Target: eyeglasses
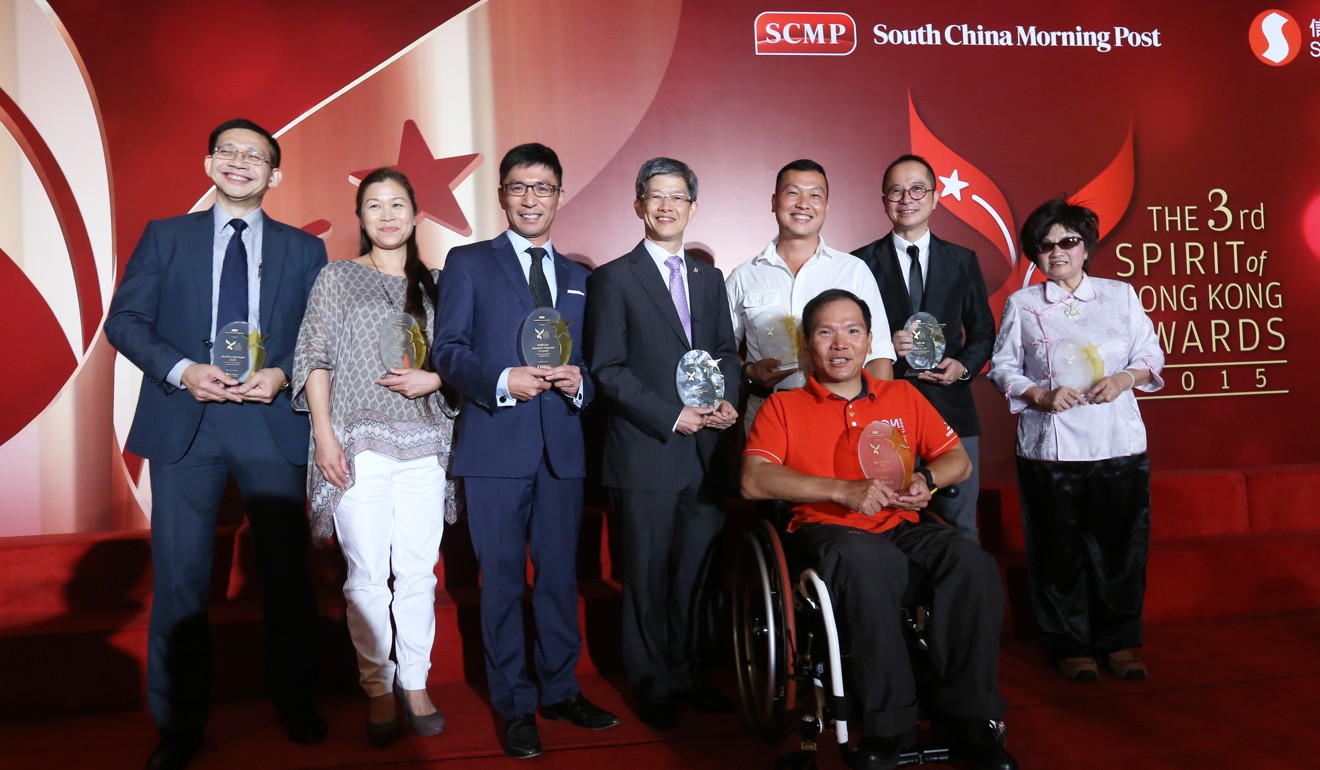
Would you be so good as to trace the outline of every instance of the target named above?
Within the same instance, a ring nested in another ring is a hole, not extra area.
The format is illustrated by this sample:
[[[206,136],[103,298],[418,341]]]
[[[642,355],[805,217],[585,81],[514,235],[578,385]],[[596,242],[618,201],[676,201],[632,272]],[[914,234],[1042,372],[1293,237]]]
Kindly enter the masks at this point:
[[[892,202],[902,202],[905,192],[912,200],[917,201],[923,199],[931,190],[923,185],[918,184],[906,189],[898,186],[893,187],[885,192],[886,199]]]
[[[561,191],[563,187],[542,182],[529,183],[519,182],[511,182],[499,186],[505,194],[514,197],[522,197],[530,190],[537,198],[548,198]]]
[[[653,192],[642,196],[641,200],[650,205],[654,206],[658,206],[666,202],[672,202],[676,204],[681,204],[690,203],[694,200],[691,196],[682,193],[668,194]]]
[[[1080,245],[1084,242],[1082,238],[1077,236],[1068,236],[1056,242],[1052,242],[1047,240],[1042,240],[1038,246],[1038,254],[1043,255],[1050,254],[1057,247],[1065,251],[1070,250]]]
[[[213,149],[212,156],[226,161],[232,161],[239,158],[248,165],[255,167],[259,167],[269,162],[267,158],[253,151],[244,151],[232,146],[224,145]]]

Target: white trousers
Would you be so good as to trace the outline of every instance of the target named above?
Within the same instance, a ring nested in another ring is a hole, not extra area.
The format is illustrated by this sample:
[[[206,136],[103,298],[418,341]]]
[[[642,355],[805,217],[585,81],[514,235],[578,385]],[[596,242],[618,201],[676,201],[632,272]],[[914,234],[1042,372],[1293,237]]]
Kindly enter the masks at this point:
[[[363,451],[353,459],[355,483],[342,497],[334,515],[336,533],[347,563],[347,579],[343,588],[347,604],[347,624],[358,656],[361,686],[370,697],[390,693],[396,681],[403,690],[425,689],[435,633],[435,572],[444,525],[443,513],[445,474],[434,455],[403,462],[372,451]],[[393,573],[393,592],[387,582]],[[390,658],[393,649],[397,663]]]

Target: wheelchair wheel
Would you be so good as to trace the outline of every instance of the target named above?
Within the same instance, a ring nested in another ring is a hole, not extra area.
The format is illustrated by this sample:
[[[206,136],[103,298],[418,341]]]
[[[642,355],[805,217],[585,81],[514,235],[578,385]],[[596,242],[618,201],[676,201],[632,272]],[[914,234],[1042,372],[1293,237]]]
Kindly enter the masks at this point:
[[[740,539],[735,556],[735,581],[732,605],[735,655],[741,701],[745,717],[752,730],[767,741],[776,742],[785,734],[785,717],[787,709],[795,700],[796,688],[790,672],[795,634],[791,588],[787,564],[779,537],[771,525],[763,520]]]

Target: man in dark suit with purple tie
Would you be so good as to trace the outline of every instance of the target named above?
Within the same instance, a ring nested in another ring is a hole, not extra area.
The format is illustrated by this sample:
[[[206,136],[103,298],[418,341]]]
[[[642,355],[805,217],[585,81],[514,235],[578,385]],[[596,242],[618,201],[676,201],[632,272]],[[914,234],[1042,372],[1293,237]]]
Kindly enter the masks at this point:
[[[588,271],[555,249],[549,233],[562,197],[562,170],[556,153],[542,144],[524,144],[510,150],[501,161],[499,199],[510,227],[495,239],[454,248],[447,256],[438,302],[434,369],[463,395],[465,404],[456,427],[453,474],[463,478],[471,536],[482,574],[480,608],[491,704],[507,724],[504,752],[519,759],[538,755],[542,748],[534,717],[539,701],[543,717],[595,730],[616,726],[619,719],[583,698],[574,671],[581,653],[576,576],[576,550],[583,505],[584,449],[580,412],[591,402],[596,388],[582,360],[581,338]],[[518,344],[521,323],[538,307],[553,307],[567,323],[573,338],[569,364],[543,368],[521,365]],[[540,692],[527,673],[522,604],[528,547],[536,574],[532,601],[537,641],[535,659]]]
[[[609,402],[602,479],[622,523],[623,647],[625,668],[641,720],[658,729],[675,726],[677,700],[707,712],[732,711],[732,704],[705,684],[701,676],[701,655],[705,646],[715,547],[723,523],[721,478],[711,470],[718,432],[735,424],[739,361],[722,273],[684,253],[683,231],[697,209],[697,178],[686,164],[669,158],[654,158],[643,164],[636,181],[634,208],[645,227],[645,237],[630,253],[598,268],[591,279],[587,305],[587,358],[602,394]],[[676,371],[681,358],[692,349],[704,350],[717,360],[724,377],[725,395],[713,408],[685,405],[677,392]]]
[[[268,691],[293,742],[318,743],[326,734],[325,722],[314,709],[316,608],[309,577],[305,490],[309,421],[292,410],[287,391],[296,339],[310,290],[328,256],[321,240],[266,216],[260,208],[265,193],[282,180],[279,145],[270,133],[250,121],[239,119],[220,124],[210,135],[204,167],[217,192],[214,208],[149,223],[126,267],[104,327],[109,341],[144,373],[127,449],[148,460],[152,494],[151,531],[154,586],[148,645],[148,703],[163,737],[147,768],[184,768],[199,745],[208,715],[211,668],[207,606],[217,514],[227,479],[232,475],[240,489],[252,531],[260,573],[268,652]],[[223,343],[223,328],[237,322],[253,324],[264,337],[265,365],[242,382],[211,363],[212,348]]]

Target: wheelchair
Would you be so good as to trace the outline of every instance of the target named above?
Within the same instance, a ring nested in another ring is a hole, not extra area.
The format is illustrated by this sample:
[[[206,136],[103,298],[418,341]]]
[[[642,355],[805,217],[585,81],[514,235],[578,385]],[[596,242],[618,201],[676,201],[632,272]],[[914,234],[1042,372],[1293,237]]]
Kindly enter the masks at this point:
[[[799,750],[780,757],[775,768],[786,770],[811,770],[816,767],[817,745],[821,734],[832,729],[845,763],[849,765],[849,716],[855,711],[845,690],[842,645],[829,589],[814,569],[791,572],[782,537],[792,512],[787,504],[777,501],[767,504],[767,514],[737,541],[734,560],[734,587],[731,603],[738,687],[744,716],[751,730],[768,743],[778,743],[787,736],[793,710],[798,707],[799,688],[812,693],[796,722],[800,738]],[[927,617],[932,613],[930,579],[920,567],[909,561],[909,581],[901,614],[908,650],[893,653],[910,655],[916,674],[919,704],[929,679],[930,653],[923,631]],[[920,739],[903,748],[897,767],[956,761],[947,747],[925,745]],[[1007,729],[1002,721],[993,726],[1002,745]]]

